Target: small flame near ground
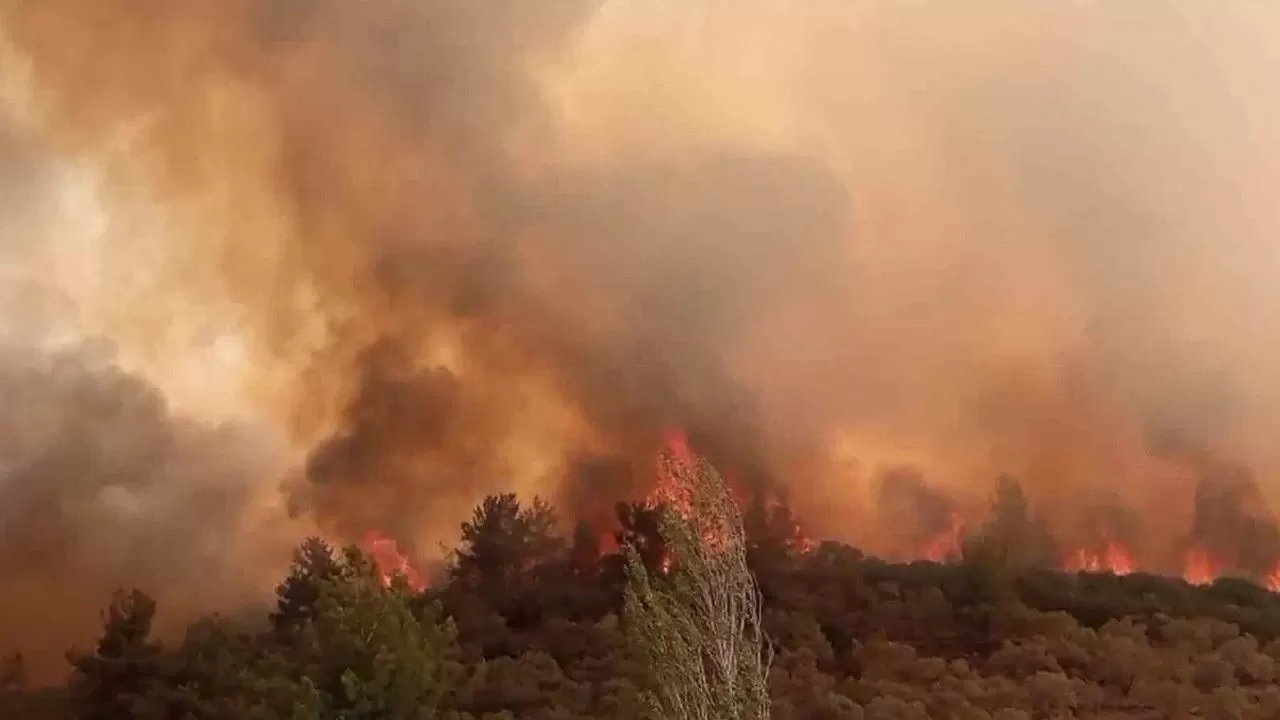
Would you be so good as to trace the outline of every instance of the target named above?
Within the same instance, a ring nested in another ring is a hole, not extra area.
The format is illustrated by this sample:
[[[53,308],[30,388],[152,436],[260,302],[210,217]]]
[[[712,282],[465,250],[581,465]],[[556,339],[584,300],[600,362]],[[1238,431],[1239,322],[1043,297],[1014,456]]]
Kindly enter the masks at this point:
[[[1188,552],[1183,575],[1185,580],[1190,583],[1200,585],[1211,583],[1220,573],[1219,563],[1205,551],[1194,547]]]
[[[934,562],[940,562],[958,557],[961,549],[961,543],[966,522],[958,512],[951,512],[949,519],[949,524],[947,528],[929,541],[925,545],[921,552],[922,557]]]
[[[700,460],[683,431],[672,429],[663,433],[654,486],[642,501],[649,507],[667,506],[686,518],[692,517],[693,509],[689,486],[681,476],[684,471],[695,471]],[[1062,558],[1061,569],[1070,572],[1130,574],[1138,570],[1138,565],[1129,549],[1115,539],[1105,539],[1092,548],[1080,548],[1069,551]],[[379,531],[368,531],[359,545],[374,560],[384,582],[389,584],[395,575],[402,575],[410,587],[420,592],[427,587],[422,575],[399,549],[395,539]],[[926,541],[916,552],[918,557],[934,562],[950,562],[960,558],[965,531],[971,525],[960,512],[951,512],[947,527]],[[1202,548],[1193,547],[1186,554],[1181,574],[1186,583],[1208,585],[1224,574],[1224,563]],[[819,544],[805,535],[796,522],[790,530],[790,546],[801,554],[809,552]],[[1259,580],[1259,584],[1271,591],[1280,593],[1280,560],[1271,571]],[[709,548],[722,547],[727,543],[720,529],[709,527],[703,530],[703,541]],[[599,549],[601,556],[616,552],[618,548],[613,532],[601,534]],[[731,475],[724,475],[740,508],[745,510],[747,494],[742,492]],[[772,514],[780,505],[776,498],[766,501],[765,511]],[[662,560],[659,568],[664,574],[672,569],[670,556]]]
[[[1280,563],[1278,563],[1276,568],[1272,570],[1263,581],[1262,585],[1272,592],[1280,593]]]
[[[1101,551],[1081,548],[1067,558],[1063,568],[1071,571],[1097,573],[1111,573],[1117,575],[1126,575],[1132,573],[1135,568],[1135,564],[1128,550],[1119,542],[1107,540]]]

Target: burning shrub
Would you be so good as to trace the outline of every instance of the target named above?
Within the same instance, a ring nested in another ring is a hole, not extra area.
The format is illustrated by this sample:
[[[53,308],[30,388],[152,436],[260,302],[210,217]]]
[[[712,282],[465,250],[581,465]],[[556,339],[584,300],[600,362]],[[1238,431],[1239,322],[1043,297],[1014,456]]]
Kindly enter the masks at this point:
[[[741,514],[725,483],[710,465],[684,454],[668,450],[660,460],[665,475],[672,479],[672,503],[663,512],[661,530],[671,552],[672,572],[665,578],[652,578],[638,554],[628,550],[628,584],[625,598],[628,633],[650,670],[652,707],[673,720],[704,718],[764,719],[769,717],[768,672],[773,650],[763,634],[760,594],[755,579],[747,565],[747,544]]]

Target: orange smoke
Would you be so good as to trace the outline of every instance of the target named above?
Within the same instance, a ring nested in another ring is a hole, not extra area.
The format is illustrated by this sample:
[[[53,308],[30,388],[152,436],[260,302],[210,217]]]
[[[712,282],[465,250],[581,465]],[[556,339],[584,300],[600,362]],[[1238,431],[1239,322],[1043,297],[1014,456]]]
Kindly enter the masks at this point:
[[[616,499],[669,493],[652,475],[651,438],[674,426],[746,496],[785,497],[812,535],[849,541],[886,557],[951,557],[967,529],[980,528],[990,484],[1005,472],[1021,480],[1038,529],[1057,541],[1049,561],[1086,568],[1267,577],[1280,557],[1280,537],[1265,506],[1276,498],[1280,320],[1271,272],[1280,262],[1280,218],[1270,197],[1280,182],[1280,100],[1272,45],[1280,13],[1266,2],[1229,14],[1186,0],[1163,3],[721,3],[693,0],[663,12],[652,3],[281,0],[38,0],[0,3],[0,189],[34,188],[0,201],[1,265],[24,268],[57,302],[6,303],[0,325],[18,328],[47,373],[75,385],[85,372],[46,358],[30,327],[109,338],[121,351],[101,374],[135,376],[153,392],[70,393],[60,413],[31,398],[0,447],[1,484],[27,539],[15,555],[124,537],[112,560],[190,538],[191,558],[288,517],[328,537],[357,540],[374,527],[424,563],[487,493],[549,496],[569,520],[600,518]],[[188,477],[217,452],[140,452],[232,415],[283,439],[291,469],[253,461],[227,471],[246,487]],[[59,482],[12,471],[30,457],[75,458],[75,467],[159,467],[123,491],[97,474]],[[0,581],[21,576],[35,599],[85,562],[0,566]],[[185,407],[148,438],[124,437],[113,408]],[[266,561],[245,550],[219,568],[230,577]],[[1113,519],[1081,521],[1096,504],[1125,510]],[[84,432],[82,407],[108,416]]]

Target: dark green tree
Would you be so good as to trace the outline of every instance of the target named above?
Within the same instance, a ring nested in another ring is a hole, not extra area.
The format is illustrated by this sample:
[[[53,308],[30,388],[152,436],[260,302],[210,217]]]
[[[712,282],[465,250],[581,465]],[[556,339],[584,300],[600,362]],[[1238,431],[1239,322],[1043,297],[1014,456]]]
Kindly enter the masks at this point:
[[[434,604],[415,612],[413,592],[399,576],[388,587],[381,580],[372,562],[356,548],[347,548],[339,561],[339,571],[319,581],[313,615],[297,626],[291,645],[268,654],[258,665],[252,684],[255,713],[262,717],[307,718],[335,718],[343,720],[402,720],[436,718],[460,671],[452,659],[456,636],[452,623],[442,618],[440,607]]]
[[[989,519],[980,530],[980,538],[970,539],[968,552],[976,552],[980,543],[982,554],[999,556],[1005,564],[1013,568],[1048,566],[1058,561],[1058,554],[1045,522],[1034,510],[1021,485],[1016,479],[1006,475],[1000,477],[991,498]]]
[[[537,566],[560,556],[565,549],[565,541],[556,534],[557,519],[553,508],[543,499],[535,497],[531,505],[524,507],[513,493],[488,496],[474,511],[471,519],[462,525],[461,543],[455,552],[450,574],[453,581],[480,593],[484,597],[496,602],[513,592],[519,580],[526,579]]]
[[[580,577],[592,577],[598,572],[601,553],[600,540],[598,535],[587,521],[583,520],[576,523],[570,546],[570,559],[573,572]]]
[[[797,554],[802,539],[799,532],[799,524],[789,504],[783,498],[771,503],[763,490],[758,490],[752,494],[751,501],[745,511],[743,520],[746,534],[748,559],[753,567],[773,569],[786,564]]]
[[[150,638],[156,610],[155,601],[137,589],[130,592],[117,592],[104,614],[104,629],[95,651],[87,654],[68,653],[68,658],[74,669],[71,690],[81,717],[87,720],[121,720],[159,716],[156,699],[164,681],[162,647]]]
[[[292,632],[302,623],[314,616],[323,582],[340,578],[344,568],[335,555],[333,548],[318,537],[309,537],[295,551],[288,576],[276,589],[277,607],[270,617],[272,625],[279,634],[286,635]]]
[[[230,622],[218,617],[200,619],[189,627],[180,646],[167,655],[165,687],[157,696],[165,708],[165,717],[194,718],[240,718],[249,716],[254,704],[251,681],[253,669],[258,662],[263,641],[235,628]]]

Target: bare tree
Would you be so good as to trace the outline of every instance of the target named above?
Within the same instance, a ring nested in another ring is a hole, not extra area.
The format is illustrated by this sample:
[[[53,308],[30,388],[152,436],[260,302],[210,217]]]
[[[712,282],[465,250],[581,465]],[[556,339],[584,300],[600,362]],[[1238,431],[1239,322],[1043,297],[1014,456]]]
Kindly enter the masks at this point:
[[[651,710],[666,720],[761,720],[770,716],[768,677],[774,651],[761,626],[761,594],[747,563],[747,541],[741,512],[720,475],[708,462],[666,452],[659,461],[670,491],[660,525],[671,557],[652,575],[633,548],[627,548],[628,582],[626,593],[627,637],[651,673],[652,688],[646,695]]]

